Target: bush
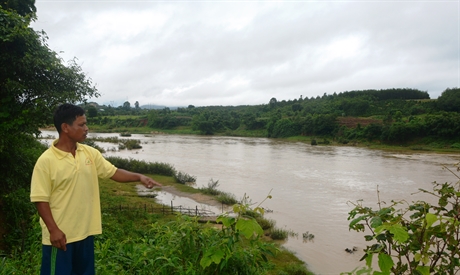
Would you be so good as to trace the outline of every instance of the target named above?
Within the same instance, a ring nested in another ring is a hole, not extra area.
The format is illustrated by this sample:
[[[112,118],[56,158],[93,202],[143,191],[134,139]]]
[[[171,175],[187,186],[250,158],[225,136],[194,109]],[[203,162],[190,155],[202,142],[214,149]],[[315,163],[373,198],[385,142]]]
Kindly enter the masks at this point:
[[[270,232],[270,237],[274,240],[283,240],[287,239],[289,235],[289,231],[287,230],[282,229],[278,228],[274,227],[276,228],[272,228]]]
[[[183,172],[177,172],[176,174],[175,172],[174,179],[178,182],[184,184],[194,185],[196,182],[196,177]]]
[[[140,144],[140,140],[129,139],[127,140],[122,139],[121,141],[120,139],[119,149],[126,149],[130,150],[135,149],[141,149],[142,147]]]
[[[451,149],[452,148],[460,149],[460,143],[455,143],[451,145]]]
[[[118,168],[143,174],[155,174],[159,175],[170,176],[174,178],[178,182],[184,184],[194,184],[196,181],[196,177],[195,177],[183,172],[179,172],[171,165],[166,163],[152,162],[148,162],[140,160],[131,159],[125,159],[118,157],[110,156],[105,158]]]
[[[369,229],[369,234],[364,236],[365,240],[373,243],[364,249],[365,253],[362,259],[366,261],[367,266],[357,271],[348,272],[342,274],[358,274],[371,273],[374,255],[378,257],[378,264],[381,271],[377,274],[456,274],[460,272],[459,260],[460,256],[460,236],[458,232],[460,221],[460,186],[459,175],[453,171],[460,171],[459,163],[452,169],[443,167],[454,175],[457,181],[453,183],[433,183],[433,192],[419,188],[420,192],[433,195],[438,205],[433,205],[424,201],[417,201],[410,204],[405,201],[392,201],[392,205],[374,210],[369,207],[364,207],[361,202],[353,203],[354,208],[349,214],[349,229],[360,232]],[[382,205],[379,200],[378,205]]]
[[[219,180],[215,181],[212,179],[211,178],[208,182],[208,183],[207,187],[200,188],[200,191],[204,194],[206,194],[216,196],[220,195],[222,192],[216,188],[219,186]]]
[[[217,200],[222,203],[228,205],[232,205],[238,203],[238,201],[234,195],[230,193],[222,192],[217,196]]]
[[[313,274],[308,271],[307,270],[305,266],[297,264],[289,264],[291,265],[287,265],[283,270],[278,272],[277,275],[308,275]]]
[[[96,144],[94,140],[90,139],[86,139],[86,140],[82,142],[82,143],[92,147],[98,150],[99,152],[104,153],[105,151],[105,150]]]
[[[173,176],[176,174],[176,170],[172,165],[165,163],[153,162],[155,163],[138,160],[132,159],[133,158],[127,159],[111,156],[105,158],[118,168],[119,168],[139,173],[146,174],[157,174],[167,176]]]
[[[261,226],[263,230],[268,230],[272,229],[276,225],[276,221],[272,219],[268,219],[261,217],[257,217],[259,218],[256,218],[257,223]]]
[[[0,247],[9,252],[13,249],[20,249],[26,251],[29,245],[27,238],[32,228],[30,221],[35,211],[34,205],[30,201],[30,181],[35,163],[38,158],[47,148],[47,146],[34,139],[31,135],[19,134],[12,139],[2,140],[0,146],[0,171],[4,177],[0,183],[1,190],[0,195],[0,216],[5,219],[5,223],[0,225],[6,234],[0,237]],[[2,143],[5,147],[1,148]]]

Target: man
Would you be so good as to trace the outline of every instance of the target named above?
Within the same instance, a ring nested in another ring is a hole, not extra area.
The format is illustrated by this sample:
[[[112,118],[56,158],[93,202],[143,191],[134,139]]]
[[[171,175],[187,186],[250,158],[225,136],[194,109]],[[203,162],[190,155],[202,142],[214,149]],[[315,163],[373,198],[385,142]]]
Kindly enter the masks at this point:
[[[31,182],[31,201],[34,202],[41,218],[40,222],[42,229],[42,258],[41,275],[88,275],[95,274],[94,257],[94,243],[93,236],[102,233],[101,217],[98,178],[110,178],[119,182],[130,182],[141,181],[145,187],[150,188],[162,185],[148,177],[117,168],[105,159],[99,151],[89,146],[78,143],[86,139],[88,132],[86,117],[82,108],[71,104],[63,104],[57,108],[54,114],[54,124],[60,137],[53,142],[49,149],[42,154],[35,165]]]

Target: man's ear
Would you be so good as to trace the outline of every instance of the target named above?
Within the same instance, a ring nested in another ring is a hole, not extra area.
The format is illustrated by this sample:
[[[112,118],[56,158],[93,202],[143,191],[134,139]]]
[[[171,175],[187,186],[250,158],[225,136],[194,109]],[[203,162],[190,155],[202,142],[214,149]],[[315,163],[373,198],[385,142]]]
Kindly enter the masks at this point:
[[[71,126],[66,123],[62,123],[61,126],[61,131],[67,133],[69,132],[69,126]]]

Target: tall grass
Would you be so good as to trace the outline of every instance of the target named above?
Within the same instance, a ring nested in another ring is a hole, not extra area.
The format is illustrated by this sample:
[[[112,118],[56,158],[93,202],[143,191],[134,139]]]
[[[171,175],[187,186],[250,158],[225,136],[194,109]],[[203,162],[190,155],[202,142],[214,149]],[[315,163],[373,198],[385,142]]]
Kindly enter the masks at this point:
[[[113,164],[118,168],[144,174],[156,174],[166,176],[170,176],[174,178],[178,183],[194,185],[196,181],[196,177],[183,172],[177,171],[173,165],[167,163],[153,162],[148,162],[141,160],[131,159],[133,158],[128,159],[112,156],[106,157],[106,159]]]
[[[216,200],[224,204],[228,205],[232,205],[238,203],[238,201],[234,195],[230,193],[221,191],[216,188],[219,186],[219,180],[215,181],[212,179],[210,179],[206,187],[199,188],[200,192],[204,194],[215,196]]]

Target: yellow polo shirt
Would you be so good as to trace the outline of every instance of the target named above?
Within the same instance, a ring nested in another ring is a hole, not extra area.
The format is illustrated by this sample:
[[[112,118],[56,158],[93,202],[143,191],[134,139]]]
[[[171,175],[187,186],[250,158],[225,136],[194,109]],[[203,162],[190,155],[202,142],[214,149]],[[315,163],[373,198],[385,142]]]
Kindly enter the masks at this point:
[[[32,202],[49,202],[52,214],[55,221],[59,228],[66,234],[67,242],[70,243],[85,239],[88,236],[102,233],[100,201],[98,178],[111,178],[115,173],[117,168],[105,159],[100,152],[92,147],[82,144],[77,143],[75,158],[71,153],[62,151],[54,146],[58,140],[55,140],[51,146],[40,156],[35,165],[33,172],[31,183],[31,192],[30,197]],[[42,243],[46,245],[51,245],[49,231],[41,218],[40,222],[42,229]]]

